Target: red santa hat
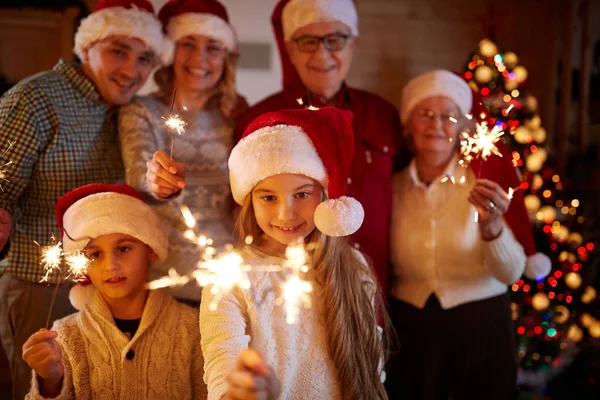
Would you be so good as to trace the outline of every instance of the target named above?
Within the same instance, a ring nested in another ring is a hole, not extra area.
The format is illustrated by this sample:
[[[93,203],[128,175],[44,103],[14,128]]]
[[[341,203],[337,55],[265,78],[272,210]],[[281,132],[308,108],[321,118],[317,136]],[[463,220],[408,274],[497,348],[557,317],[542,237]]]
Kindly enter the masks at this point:
[[[339,21],[348,26],[353,36],[358,36],[358,18],[355,6],[352,0],[280,0],[274,9],[271,18],[272,26],[278,46],[282,69],[283,90],[296,90],[304,87],[298,74],[290,60],[285,47],[285,42],[290,40],[297,29],[315,22],[334,21]]]
[[[256,119],[247,127],[241,140],[233,149],[229,158],[230,180],[233,197],[241,206],[256,184],[271,176],[288,173],[305,175],[319,182],[329,198],[317,206],[314,215],[314,221],[318,230],[329,236],[347,236],[358,230],[364,218],[364,211],[360,203],[352,197],[345,197],[353,150],[352,112],[329,107],[325,107],[317,110],[299,109],[266,113]]]
[[[151,47],[158,57],[163,57],[165,42],[160,21],[155,17],[152,5],[146,0],[100,0],[92,13],[82,20],[75,35],[75,41],[74,52],[81,60],[86,49],[98,41],[114,35],[130,37],[139,39]]]
[[[128,185],[120,184],[90,184],[73,190],[59,198],[56,205],[56,212],[57,224],[63,233],[63,251],[67,253],[82,250],[88,245],[91,240],[99,236],[118,233],[131,236],[148,245],[157,255],[159,260],[163,261],[167,258],[168,250],[168,240],[166,232],[161,221],[151,207],[144,202],[137,191]],[[71,302],[75,308],[79,309],[89,301],[94,292],[94,287],[84,280],[71,290],[70,297]]]
[[[461,113],[466,114],[471,112],[475,97],[472,90],[465,80],[450,71],[436,70],[417,76],[407,83],[403,90],[401,105],[401,117],[403,125],[407,122],[413,108],[423,99],[435,96],[443,96],[449,98],[455,102]],[[548,256],[536,251],[531,224],[527,212],[522,191],[517,191],[513,195],[508,211],[504,214],[504,218],[516,238],[523,247],[527,256],[527,260],[524,275],[530,279],[536,280],[541,279],[548,275],[551,270],[551,262]],[[521,182],[512,163],[512,156],[509,150],[501,140],[495,144],[503,156],[492,155],[485,160],[475,159],[469,164],[476,176],[493,181],[499,184],[505,192],[519,187]]]
[[[229,21],[227,10],[221,3],[216,0],[169,0],[160,10],[158,16],[163,25],[169,39],[173,43],[186,36],[191,35],[204,35],[215,39],[221,41],[229,52],[237,52],[237,41],[235,32]],[[173,52],[173,46],[171,46],[171,53],[165,61],[168,64],[172,62]]]

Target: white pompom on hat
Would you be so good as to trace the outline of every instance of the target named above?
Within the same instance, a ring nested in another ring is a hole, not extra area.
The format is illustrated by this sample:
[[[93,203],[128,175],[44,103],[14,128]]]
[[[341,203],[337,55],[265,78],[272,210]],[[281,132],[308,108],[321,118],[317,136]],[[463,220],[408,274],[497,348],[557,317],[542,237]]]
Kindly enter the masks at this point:
[[[400,110],[402,125],[406,124],[414,107],[423,100],[430,97],[443,96],[452,100],[458,107],[462,114],[469,114],[472,108],[473,96],[472,90],[464,79],[457,75],[447,70],[434,70],[417,76],[410,80],[403,88]]]
[[[160,219],[151,207],[144,202],[138,192],[130,186],[123,184],[90,184],[73,190],[59,198],[56,205],[56,212],[57,224],[63,233],[63,252],[68,253],[83,250],[89,243],[93,239],[103,235],[119,233],[128,235],[137,239],[151,248],[161,262],[167,258],[168,250],[168,237]],[[71,302],[76,309],[81,309],[93,296],[95,289],[93,285],[89,284],[89,280],[83,280],[71,289],[70,298]]]
[[[364,219],[364,209],[358,201],[350,197],[345,197],[353,152],[352,112],[331,107],[325,107],[317,110],[301,109],[280,111],[263,114],[248,125],[242,139],[233,149],[229,159],[230,181],[233,197],[241,206],[256,184],[269,177],[281,174],[301,174],[314,179],[321,184],[329,198],[318,205],[314,214],[314,221],[318,230],[329,236],[345,236],[350,235],[359,229]]]
[[[84,51],[96,42],[112,36],[123,36],[140,39],[154,51],[159,58],[164,58],[165,47],[168,45],[162,32],[162,25],[155,15],[152,5],[146,0],[100,0],[92,13],[82,20],[75,35],[75,45],[73,50],[78,57],[83,60]]]
[[[350,29],[352,36],[358,36],[358,15],[354,4],[352,0],[289,0],[282,9],[282,22],[284,37],[284,41],[289,41],[297,30],[309,24],[321,22],[338,21],[343,23]]]
[[[218,0],[169,0],[160,10],[158,16],[162,23],[168,39],[172,44],[170,47],[170,53],[165,58],[165,64],[171,64],[174,52],[174,43],[184,37],[191,35],[203,35],[221,41],[225,47],[230,52],[237,52],[237,37],[234,28],[230,23],[228,14],[226,9]]]

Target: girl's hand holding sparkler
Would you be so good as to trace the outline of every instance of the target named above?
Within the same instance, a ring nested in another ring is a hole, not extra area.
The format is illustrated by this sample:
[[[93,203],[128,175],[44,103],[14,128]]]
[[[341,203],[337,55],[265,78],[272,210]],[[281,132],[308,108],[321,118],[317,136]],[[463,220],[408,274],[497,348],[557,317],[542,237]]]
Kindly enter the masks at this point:
[[[469,197],[468,201],[476,207],[479,215],[478,220],[480,227],[482,239],[488,241],[496,238],[502,233],[503,224],[501,218],[508,209],[510,205],[510,200],[508,196],[496,182],[484,179],[478,179]]]
[[[244,400],[257,399],[266,400],[277,399],[281,392],[281,386],[278,378],[272,369],[263,359],[259,353],[251,349],[245,349],[240,354],[237,360],[236,365],[229,375],[228,379],[229,383],[229,387],[224,398],[227,400]]]
[[[163,151],[156,151],[152,159],[147,162],[147,166],[146,181],[149,189],[159,198],[167,198],[175,194],[185,187],[185,169],[183,163],[176,162]]]
[[[12,227],[12,223],[10,215],[4,209],[0,208],[0,250],[3,249],[9,239]]]
[[[40,394],[45,397],[53,398],[59,395],[64,374],[64,366],[62,360],[62,352],[58,344],[55,339],[58,334],[54,331],[42,329],[30,336],[23,346],[22,358],[36,373],[39,377],[40,390]]]

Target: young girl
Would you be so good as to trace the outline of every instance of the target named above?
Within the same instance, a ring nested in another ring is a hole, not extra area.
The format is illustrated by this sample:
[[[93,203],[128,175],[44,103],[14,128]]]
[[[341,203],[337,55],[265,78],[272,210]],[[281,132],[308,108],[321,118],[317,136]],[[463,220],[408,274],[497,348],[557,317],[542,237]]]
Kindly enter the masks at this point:
[[[252,286],[250,290],[235,289],[220,300],[216,311],[210,311],[209,306],[214,297],[209,286],[203,290],[200,313],[200,326],[205,364],[205,377],[210,399],[233,398],[276,398],[280,386],[283,399],[371,399],[386,398],[380,368],[385,352],[378,329],[374,306],[378,292],[375,278],[364,257],[350,246],[344,237],[356,231],[362,223],[364,213],[361,204],[345,195],[353,148],[353,137],[350,112],[327,107],[317,110],[288,110],[264,114],[249,125],[243,138],[233,150],[229,160],[231,188],[235,201],[242,206],[236,231],[245,261],[255,268],[249,275]],[[281,286],[287,277],[285,272],[265,272],[263,266],[284,264],[286,247],[299,239],[303,239],[310,256],[307,279],[313,281],[312,307],[301,311],[296,324],[287,324],[285,308],[277,303],[282,294]],[[250,247],[242,245],[249,234],[255,239]],[[249,346],[261,354],[249,350]]]
[[[126,185],[93,184],[78,188],[60,198],[57,203],[56,212],[59,226],[64,229],[63,244],[65,253],[81,249],[90,260],[87,274],[92,285],[77,284],[71,291],[71,302],[79,312],[55,322],[51,331],[43,329],[32,335],[23,347],[23,358],[33,370],[32,386],[28,398],[92,399],[206,399],[206,387],[202,381],[203,361],[199,345],[198,318],[194,309],[183,305],[157,291],[147,291],[148,271],[154,262],[166,259],[168,240],[160,220],[150,207],[144,203],[134,189]]]
[[[245,101],[237,95],[235,81],[235,68],[237,57],[237,41],[225,7],[216,0],[170,0],[161,8],[159,15],[168,39],[174,43],[171,60],[154,75],[160,89],[152,95],[141,97],[119,111],[119,135],[127,183],[137,189],[152,206],[161,219],[169,236],[169,258],[151,272],[152,277],[165,276],[171,267],[183,275],[195,268],[200,255],[197,245],[183,236],[186,229],[180,210],[181,203],[187,205],[196,219],[204,235],[213,239],[218,247],[230,242],[233,229],[232,208],[227,162],[233,144],[234,114],[244,110]],[[164,150],[168,150],[174,133],[165,125],[164,118],[172,112],[179,115],[187,123],[185,134],[175,136],[171,158]],[[170,289],[169,293],[180,299],[197,304],[200,300],[201,290],[193,281],[184,286]],[[187,188],[177,198],[173,199],[183,186]]]

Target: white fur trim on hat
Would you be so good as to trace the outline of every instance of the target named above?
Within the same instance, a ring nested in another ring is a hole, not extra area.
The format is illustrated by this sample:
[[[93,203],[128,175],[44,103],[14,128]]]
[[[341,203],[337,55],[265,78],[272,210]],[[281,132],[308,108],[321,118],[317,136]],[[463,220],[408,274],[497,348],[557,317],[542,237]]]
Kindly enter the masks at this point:
[[[550,258],[545,254],[539,252],[535,254],[528,257],[526,263],[524,274],[528,279],[534,280],[538,281],[546,277],[550,273],[552,268],[552,264]]]
[[[423,100],[430,97],[443,96],[452,100],[458,107],[462,114],[466,114],[470,113],[472,105],[472,90],[464,79],[449,71],[443,70],[435,70],[419,75],[408,82],[403,89],[400,111],[402,124],[406,124],[414,107]]]
[[[282,9],[282,24],[284,35],[284,40],[289,41],[298,29],[310,24],[320,22],[335,21],[339,21],[347,25],[351,32],[352,36],[358,36],[358,18],[356,9],[352,0],[292,0]]]
[[[191,12],[178,15],[171,18],[167,26],[167,35],[169,40],[173,43],[186,36],[191,35],[204,35],[218,40],[222,42],[228,51],[233,52],[237,51],[237,41],[235,32],[231,26],[225,21],[219,17],[212,14]],[[172,64],[173,48],[169,59],[165,59],[165,64]]]
[[[361,204],[355,198],[343,196],[336,199],[329,199],[319,204],[316,209],[314,215],[314,223],[318,230],[328,236],[337,237],[351,235],[359,229],[364,219],[364,210]]]
[[[75,41],[74,52],[79,58],[83,60],[83,55],[85,50],[96,42],[111,36],[123,36],[140,39],[147,45],[151,47],[158,57],[163,58],[165,42],[160,21],[151,13],[138,7],[132,6],[132,8],[118,7],[113,7],[107,8],[94,12],[82,20],[75,35]]]
[[[96,288],[91,284],[86,285],[76,284],[70,289],[69,294],[69,300],[71,304],[75,309],[79,311],[83,309],[85,305],[89,304],[92,300],[96,292]]]
[[[129,235],[148,245],[157,255],[162,262],[166,259],[168,252],[168,239],[162,223],[152,208],[142,201],[132,196],[114,192],[102,192],[84,197],[72,204],[65,212],[63,216],[63,226],[68,235],[64,235],[63,240],[64,252],[70,252],[81,250],[94,238],[104,235],[117,233]],[[74,239],[87,238],[75,241],[71,240],[69,236]]]
[[[259,129],[241,140],[232,151],[229,159],[230,181],[233,197],[238,204],[242,205],[246,197],[252,190],[255,185],[268,177],[285,173],[305,175],[318,181],[326,190],[328,182],[325,167],[314,146],[304,131],[299,126],[283,125],[277,125]]]

